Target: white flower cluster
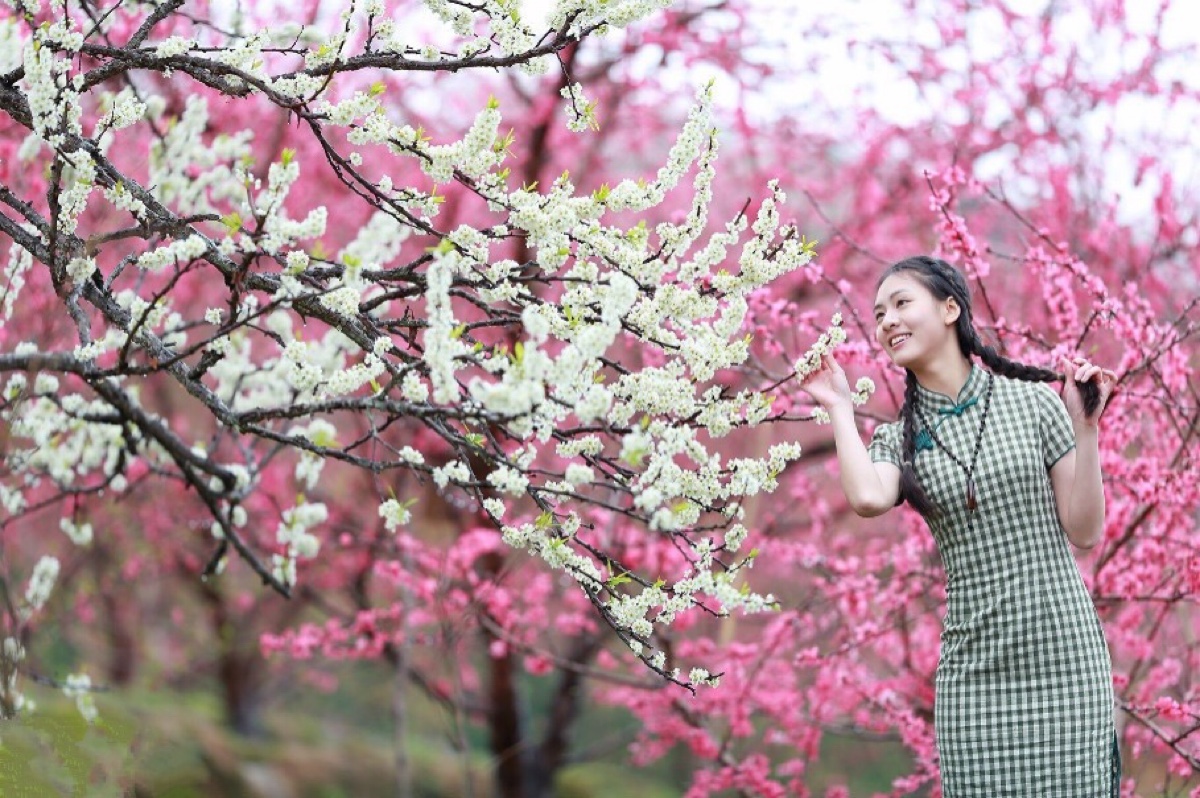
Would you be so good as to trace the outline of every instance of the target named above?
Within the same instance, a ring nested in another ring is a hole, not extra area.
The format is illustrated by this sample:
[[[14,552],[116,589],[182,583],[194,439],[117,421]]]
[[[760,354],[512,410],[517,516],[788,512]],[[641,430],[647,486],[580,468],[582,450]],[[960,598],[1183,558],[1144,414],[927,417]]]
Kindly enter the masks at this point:
[[[0,696],[14,709],[18,711],[28,711],[34,708],[33,702],[29,701],[18,689],[19,664],[25,659],[26,651],[17,638],[11,637],[6,637],[0,650],[0,673],[5,677],[0,683]]]
[[[182,36],[174,35],[157,43],[154,52],[155,56],[159,58],[168,58],[186,53],[196,46],[196,40]]]
[[[78,219],[85,209],[88,199],[95,187],[96,174],[94,161],[89,154],[81,150],[76,150],[67,159],[70,166],[64,173],[64,189],[60,195],[60,205],[59,226],[64,233],[73,234],[76,230]]]
[[[169,243],[141,255],[136,259],[136,264],[140,269],[150,272],[156,272],[180,262],[187,262],[200,257],[208,250],[208,243],[202,236],[193,233],[185,238],[173,240]]]
[[[44,474],[63,487],[74,485],[78,478],[98,470],[108,477],[113,475],[127,442],[121,426],[106,424],[90,424],[81,419],[88,415],[102,415],[111,409],[101,400],[87,401],[77,394],[64,394],[55,400],[42,396],[22,402],[0,414],[0,419],[9,423],[13,443],[6,455],[5,464],[13,470],[29,472],[26,481],[36,483],[36,474]],[[12,390],[11,380],[6,390]],[[27,441],[27,445],[15,445]]]
[[[452,461],[432,470],[432,478],[439,489],[445,489],[450,482],[463,483],[470,481],[471,473],[466,464],[460,461]]]
[[[60,520],[60,528],[75,545],[83,547],[89,545],[93,539],[93,530],[91,524],[86,522],[80,524],[76,524],[73,519],[65,517]]]
[[[875,386],[872,380],[866,377],[862,377],[857,381],[855,390],[851,397],[852,404],[861,406],[866,403],[875,390]],[[825,408],[817,406],[812,410],[812,419],[818,424],[829,424],[832,420]]]
[[[276,539],[279,545],[285,547],[285,553],[272,555],[273,577],[282,584],[290,586],[295,584],[297,575],[296,566],[298,559],[312,559],[319,553],[320,541],[308,530],[325,522],[328,516],[327,506],[322,503],[310,503],[302,500],[296,507],[285,510],[276,531]]]
[[[295,470],[295,480],[307,490],[311,490],[315,488],[326,461],[322,455],[301,449]],[[299,431],[298,435],[310,441],[317,446],[324,448],[332,448],[336,443],[337,430],[332,424],[323,419],[316,419],[305,428]]]
[[[435,256],[426,273],[427,286],[426,299],[427,329],[425,333],[425,349],[424,358],[430,369],[429,375],[435,402],[446,403],[456,400],[458,393],[458,386],[454,376],[457,370],[455,359],[468,353],[467,347],[456,332],[457,322],[453,314],[449,292],[459,257],[456,252],[451,251]]]
[[[141,220],[146,211],[145,204],[126,189],[122,183],[117,183],[111,188],[103,189],[104,197],[116,208],[126,211]]]
[[[408,508],[410,503],[402,503],[394,499],[389,499],[381,504],[378,510],[378,515],[384,519],[385,528],[389,532],[394,532],[400,526],[407,524],[411,519],[411,514]]]
[[[595,116],[595,105],[587,100],[579,83],[572,83],[564,87],[559,93],[567,100],[566,109],[568,117],[568,128],[574,132],[580,133],[598,129],[599,123]]]
[[[21,66],[26,32],[15,15],[5,15],[0,21],[0,74],[6,74],[12,72]]]
[[[10,245],[8,254],[8,258],[4,271],[4,282],[7,288],[3,295],[3,320],[10,320],[16,302],[25,284],[25,275],[32,266],[33,262],[32,254],[26,249],[20,246]],[[22,224],[22,229],[27,233],[37,236],[37,229],[30,224]]]
[[[128,338],[125,332],[115,327],[110,327],[105,331],[105,335],[101,338],[96,339],[85,345],[78,346],[73,350],[73,354],[77,359],[88,361],[95,359],[106,352],[118,349],[124,346]],[[81,259],[78,265],[87,266],[87,260]]]
[[[828,329],[796,363],[794,368],[798,379],[802,380],[809,375],[820,369],[824,357],[845,340],[846,336],[842,324],[841,313],[835,313]],[[864,405],[875,391],[875,384],[870,378],[862,377],[857,382],[851,398],[854,405]],[[827,424],[832,422],[828,413],[823,407],[815,407],[811,417],[819,424]]]
[[[259,29],[249,36],[242,38],[232,37],[227,40],[227,46],[205,53],[209,58],[236,68],[257,78],[266,80],[265,63],[263,48],[270,44],[271,31],[267,29]],[[226,77],[227,84],[233,89],[242,88],[244,80],[234,77]]]
[[[27,618],[34,612],[41,609],[49,598],[59,574],[60,564],[56,557],[49,556],[42,556],[35,566],[25,593],[26,607],[21,610],[23,617]]]
[[[70,77],[70,58],[57,55],[58,49],[76,53],[82,46],[82,33],[68,28],[69,22],[60,21],[37,28],[23,49],[24,87],[31,114],[34,134],[57,149],[65,144],[67,136],[82,136],[81,118],[82,108],[74,82]]]
[[[557,526],[545,516],[535,522],[503,527],[502,538],[505,543],[520,550],[525,550],[542,559],[549,567],[566,572],[576,580],[584,590],[595,594],[603,585],[602,574],[591,559],[575,551],[568,542],[579,526],[580,520],[577,515],[570,514]]]
[[[252,252],[257,248],[274,255],[301,241],[318,238],[324,234],[328,218],[327,208],[320,206],[313,208],[302,220],[293,220],[285,213],[285,203],[292,188],[300,176],[299,164],[290,150],[285,150],[282,162],[273,163],[269,166],[267,187],[255,196],[252,207],[244,209],[264,217],[261,226],[262,236],[256,241],[244,240],[244,248]],[[249,177],[243,177],[248,182],[252,181]]]
[[[728,571],[715,573],[707,566],[699,567],[676,582],[668,589],[663,584],[655,584],[631,595],[616,595],[605,603],[606,609],[617,626],[628,631],[627,643],[634,654],[661,671],[665,666],[665,653],[647,648],[647,642],[655,624],[669,625],[679,613],[694,607],[706,596],[716,599],[718,605],[714,610],[724,615],[734,610],[753,613],[777,609],[777,602],[773,594],[762,595],[743,590],[735,584],[743,568],[752,566],[753,558],[748,558]],[[692,669],[688,677],[691,684],[715,686],[717,682],[705,669]],[[680,670],[674,669],[670,675],[673,679],[680,679]]]
[[[147,104],[139,100],[132,88],[127,87],[115,95],[109,94],[102,97],[102,116],[98,119],[96,124],[98,129],[102,127],[111,130],[120,130],[137,123],[143,119],[147,111]]]
[[[673,0],[558,0],[555,6],[548,16],[547,23],[551,28],[557,29],[565,25],[569,17],[575,17],[568,32],[571,35],[577,35],[584,30],[597,24],[606,24],[615,27],[624,27],[670,5]]]
[[[9,515],[16,515],[26,508],[26,501],[23,492],[19,489],[11,489],[0,483],[0,507]]]
[[[65,696],[75,699],[77,708],[84,720],[89,724],[94,723],[98,716],[98,711],[95,705],[90,677],[85,674],[72,674],[67,677],[62,689]]]
[[[423,0],[424,5],[439,19],[448,26],[453,34],[461,39],[458,49],[458,57],[464,58],[489,52],[495,43],[505,56],[518,56],[532,49],[537,43],[537,34],[525,21],[521,12],[520,0],[486,0],[476,6],[469,6],[444,0]],[[405,52],[413,45],[399,39],[395,27],[385,24],[381,26],[381,34],[389,36],[386,47],[396,52]],[[518,69],[531,74],[542,74],[549,66],[546,58],[536,58],[519,64]],[[438,48],[427,46],[422,49],[426,60],[438,60],[440,56]]]
[[[824,357],[846,340],[846,335],[842,325],[842,315],[836,312],[832,318],[830,326],[795,364],[794,368],[797,379],[801,380],[820,369]]]
[[[205,136],[209,126],[208,106],[202,95],[194,93],[188,96],[183,113],[162,134],[150,141],[148,189],[163,204],[174,208],[182,215],[209,213],[223,214],[222,206],[226,203],[240,204],[245,202],[246,190],[244,182],[237,177],[236,165],[252,157],[250,142],[253,137],[253,130],[244,130],[232,135],[221,134],[213,138]]]
[[[365,224],[360,227],[355,236],[338,254],[338,260],[349,267],[358,269],[360,274],[374,269],[387,268],[401,253],[402,247],[411,236],[412,229],[402,225],[392,216],[382,211],[376,211]]]
[[[384,372],[386,367],[384,361],[373,352],[367,354],[362,362],[345,369],[331,373],[325,383],[324,392],[325,396],[334,396],[351,394],[370,383],[374,385],[374,381]]]

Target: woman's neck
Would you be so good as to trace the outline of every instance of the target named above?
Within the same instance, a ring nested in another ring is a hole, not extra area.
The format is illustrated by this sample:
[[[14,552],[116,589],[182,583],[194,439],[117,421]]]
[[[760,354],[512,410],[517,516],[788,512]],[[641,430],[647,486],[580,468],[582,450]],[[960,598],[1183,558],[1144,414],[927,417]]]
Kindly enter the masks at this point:
[[[938,360],[922,368],[913,370],[919,384],[927,390],[945,395],[952,400],[956,401],[971,372],[972,365],[970,360],[961,356],[955,356]]]

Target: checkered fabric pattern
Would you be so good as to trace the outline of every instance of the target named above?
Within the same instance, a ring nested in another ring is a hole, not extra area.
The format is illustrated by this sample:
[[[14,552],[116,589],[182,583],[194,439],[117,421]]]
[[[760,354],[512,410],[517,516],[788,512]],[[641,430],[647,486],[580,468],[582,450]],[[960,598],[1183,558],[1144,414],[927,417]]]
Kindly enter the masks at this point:
[[[1117,795],[1120,766],[1115,741],[1111,663],[1103,631],[1057,515],[1048,469],[1075,445],[1071,422],[1060,397],[1047,385],[994,376],[975,365],[957,400],[919,387],[921,412],[937,427],[937,439],[968,464],[976,440],[989,378],[996,381],[975,473],[978,504],[968,532],[964,471],[938,447],[917,451],[914,461],[920,482],[941,512],[929,522],[947,574],[948,599],[935,682],[935,729],[945,798],[1106,798]],[[871,459],[900,465],[901,425],[895,423],[878,426],[869,448]],[[980,400],[957,415],[937,413],[965,403],[973,396]]]

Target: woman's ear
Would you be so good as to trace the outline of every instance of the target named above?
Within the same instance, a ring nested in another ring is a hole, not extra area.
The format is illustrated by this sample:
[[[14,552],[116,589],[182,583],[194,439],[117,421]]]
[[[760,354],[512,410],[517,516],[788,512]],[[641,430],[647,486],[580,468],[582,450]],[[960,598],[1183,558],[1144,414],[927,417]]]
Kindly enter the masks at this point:
[[[954,297],[948,297],[943,306],[943,320],[946,325],[953,325],[957,320],[961,313],[961,309]]]

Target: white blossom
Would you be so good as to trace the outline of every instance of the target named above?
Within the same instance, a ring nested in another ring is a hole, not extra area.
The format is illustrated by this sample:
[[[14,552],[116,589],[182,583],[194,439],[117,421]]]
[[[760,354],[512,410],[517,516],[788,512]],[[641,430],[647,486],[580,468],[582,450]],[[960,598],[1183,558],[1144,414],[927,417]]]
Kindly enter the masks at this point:
[[[89,724],[94,723],[98,716],[98,712],[94,702],[90,677],[85,674],[69,674],[62,688],[64,695],[75,699],[77,708],[84,719]]]
[[[28,606],[27,613],[41,609],[49,598],[59,574],[60,566],[58,559],[51,556],[42,556],[35,566],[25,593],[25,601]]]
[[[389,499],[380,505],[378,512],[379,516],[384,519],[385,527],[387,531],[394,532],[397,527],[407,524],[411,519],[411,514],[405,505],[394,499]]]
[[[60,528],[76,546],[87,546],[93,541],[93,530],[91,524],[86,522],[77,525],[71,518],[64,517],[60,521]]]

